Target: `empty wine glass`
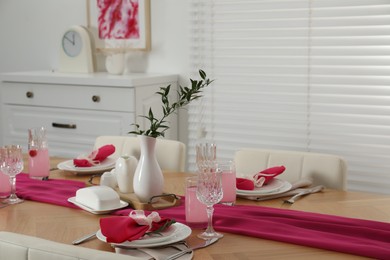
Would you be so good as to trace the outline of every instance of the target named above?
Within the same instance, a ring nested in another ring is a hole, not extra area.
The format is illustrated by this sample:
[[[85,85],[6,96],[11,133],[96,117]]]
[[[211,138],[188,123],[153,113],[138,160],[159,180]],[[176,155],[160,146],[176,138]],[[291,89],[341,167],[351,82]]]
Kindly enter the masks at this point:
[[[17,197],[15,185],[16,181],[16,175],[20,173],[23,169],[22,148],[18,145],[11,145],[5,146],[0,148],[0,168],[2,172],[10,177],[11,189],[11,193],[9,197],[2,202],[4,203],[13,204],[25,201]]]
[[[214,167],[216,162],[216,144],[214,143],[198,143],[196,146],[196,163],[198,167],[199,170],[203,170],[201,169],[206,168]]]
[[[199,201],[206,205],[207,212],[208,218],[208,225],[206,230],[202,233],[197,236],[200,238],[205,239],[218,238],[223,237],[223,235],[215,231],[213,227],[212,220],[214,208],[214,204],[216,204],[222,199],[223,195],[222,185],[221,172],[216,166],[213,166],[208,168],[202,168],[202,170],[199,170],[198,177],[197,193],[197,197]]]

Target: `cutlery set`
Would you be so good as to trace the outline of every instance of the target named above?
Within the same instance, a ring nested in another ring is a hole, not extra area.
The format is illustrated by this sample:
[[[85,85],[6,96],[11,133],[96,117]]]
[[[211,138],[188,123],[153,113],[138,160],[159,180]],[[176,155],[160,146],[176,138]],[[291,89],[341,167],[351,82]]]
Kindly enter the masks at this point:
[[[302,191],[295,195],[290,198],[291,199],[284,200],[285,203],[292,204],[299,198],[305,195],[318,192],[323,190],[325,187],[322,185],[318,185],[320,186],[314,186],[316,187],[306,189],[302,189]]]

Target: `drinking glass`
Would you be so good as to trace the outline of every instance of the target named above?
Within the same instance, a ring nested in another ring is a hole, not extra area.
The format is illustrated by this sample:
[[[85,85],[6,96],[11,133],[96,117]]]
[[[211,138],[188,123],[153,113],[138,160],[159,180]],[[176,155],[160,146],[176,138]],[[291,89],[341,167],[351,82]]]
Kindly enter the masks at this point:
[[[214,143],[198,143],[196,146],[196,163],[198,167],[199,170],[206,168],[214,167],[216,162],[216,144]]]
[[[223,237],[223,235],[215,231],[212,224],[212,219],[214,208],[214,204],[216,204],[222,199],[223,195],[222,183],[221,174],[217,167],[212,166],[208,168],[203,168],[199,171],[198,176],[197,197],[199,201],[206,205],[207,214],[208,218],[208,225],[206,230],[202,233],[198,235],[198,237],[207,240],[207,239]]]
[[[17,197],[16,192],[15,186],[16,182],[16,175],[20,173],[23,169],[23,165],[22,150],[21,146],[17,145],[11,145],[5,146],[0,148],[0,168],[2,172],[10,177],[11,189],[11,193],[9,197],[3,201],[3,203],[12,204],[23,202],[23,200]]]
[[[208,219],[206,205],[199,201],[196,194],[197,194],[198,177],[196,176],[186,178],[185,204],[185,212],[186,224],[192,228],[207,228]]]
[[[11,190],[10,179],[9,181],[9,176],[0,171],[0,198],[7,198],[10,194]]]
[[[29,167],[29,174],[30,178],[39,179],[47,179],[49,175],[50,169],[50,165],[48,147],[46,135],[46,130],[43,126],[38,128],[34,128],[28,129],[28,151],[29,157],[28,155]]]
[[[218,162],[218,167],[221,172],[222,183],[223,191],[223,197],[219,203],[227,205],[231,206],[235,204],[236,198],[236,174],[235,165],[233,161],[226,161],[222,162]]]

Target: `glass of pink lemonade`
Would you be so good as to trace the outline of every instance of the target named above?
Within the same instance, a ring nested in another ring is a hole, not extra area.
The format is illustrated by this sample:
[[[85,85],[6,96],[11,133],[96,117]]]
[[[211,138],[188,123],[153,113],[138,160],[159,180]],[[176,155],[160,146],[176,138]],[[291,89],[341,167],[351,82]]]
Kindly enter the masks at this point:
[[[41,179],[41,180],[47,178],[49,175],[50,167],[48,147],[46,136],[46,130],[43,126],[39,128],[33,128],[28,130],[29,137],[28,146],[29,170],[29,174],[30,178]]]
[[[11,191],[11,185],[9,176],[0,171],[0,198],[6,198],[10,195]]]
[[[230,205],[234,205],[236,200],[236,174],[235,165],[233,161],[229,161],[225,162],[222,162],[218,163],[218,168],[221,170],[222,174],[223,198],[220,202],[221,204]]]
[[[207,226],[208,218],[206,209],[206,205],[202,203],[198,200],[196,195],[197,187],[198,177],[194,176],[186,179],[185,203],[185,213],[186,221],[187,225],[193,228],[206,228]]]

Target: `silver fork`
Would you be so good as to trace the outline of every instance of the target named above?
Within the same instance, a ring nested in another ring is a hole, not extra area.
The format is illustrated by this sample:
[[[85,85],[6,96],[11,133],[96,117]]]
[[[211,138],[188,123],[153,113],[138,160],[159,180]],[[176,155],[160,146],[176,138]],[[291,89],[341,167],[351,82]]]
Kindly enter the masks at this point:
[[[284,200],[285,203],[293,204],[296,200],[302,196],[313,193],[318,192],[324,189],[325,187],[322,185],[320,185],[315,187],[307,189],[295,195],[289,199],[288,200]]]

